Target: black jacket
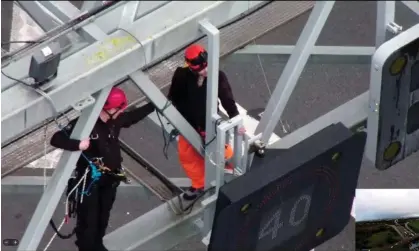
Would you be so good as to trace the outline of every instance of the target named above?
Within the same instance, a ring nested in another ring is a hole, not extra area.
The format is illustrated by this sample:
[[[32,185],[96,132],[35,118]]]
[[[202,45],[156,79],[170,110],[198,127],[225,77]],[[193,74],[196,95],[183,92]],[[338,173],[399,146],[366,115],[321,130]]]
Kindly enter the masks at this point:
[[[122,157],[121,156],[119,142],[118,138],[120,133],[121,128],[127,128],[143,119],[148,115],[153,112],[155,108],[153,104],[151,103],[146,105],[120,114],[118,118],[114,120],[110,120],[105,124],[99,117],[90,135],[90,147],[83,153],[90,159],[96,157],[103,157],[104,165],[112,170],[116,170],[121,168]],[[79,149],[80,140],[70,139],[69,137],[77,121],[77,118],[69,123],[69,125],[62,130],[55,133],[52,137],[50,142],[52,146],[69,151],[78,151]],[[78,170],[83,170],[89,165],[81,155],[76,165]]]
[[[206,115],[206,95],[207,83],[206,85],[207,78],[204,79],[203,85],[199,87],[197,84],[198,79],[198,75],[190,71],[189,68],[178,67],[175,72],[172,79],[172,83],[169,91],[168,98],[177,109],[194,128],[199,131],[205,131]],[[232,90],[226,75],[223,71],[219,71],[219,78],[218,97],[220,100],[222,105],[227,112],[230,118],[234,117],[239,114],[233,95]]]

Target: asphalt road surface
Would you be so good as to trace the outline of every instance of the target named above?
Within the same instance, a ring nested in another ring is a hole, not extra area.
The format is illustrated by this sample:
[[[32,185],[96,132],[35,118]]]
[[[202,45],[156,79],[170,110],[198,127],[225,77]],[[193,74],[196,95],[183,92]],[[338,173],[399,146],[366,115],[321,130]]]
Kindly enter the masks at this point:
[[[283,119],[289,126],[288,133],[300,127],[367,90],[369,85],[369,76],[370,66],[366,64],[336,64],[334,65],[308,65],[305,69],[283,115]],[[275,55],[266,56],[246,55],[232,55],[222,60],[220,67],[225,70],[232,84],[236,100],[240,105],[250,112],[259,110],[265,106],[284,66]],[[370,46],[374,44],[376,15],[375,2],[337,2],[317,44],[322,45],[335,45]],[[169,177],[185,177],[178,164],[174,146],[169,149],[169,160],[164,159],[162,154],[163,142],[160,129],[152,120],[147,119],[131,129],[123,131],[122,138]],[[359,188],[419,188],[419,172],[417,166],[419,155],[415,155],[384,172],[377,171],[368,163],[364,162],[359,181]],[[2,238],[20,238],[39,199],[40,194],[32,194],[27,191],[2,194],[2,218],[3,224]],[[132,192],[120,190],[112,217],[109,232],[160,204],[158,199],[151,195],[145,195],[142,191]],[[309,14],[305,14],[255,41],[256,44],[282,44],[291,45],[295,43]],[[355,219],[351,219],[344,231],[334,238],[320,246],[315,250],[354,250]],[[397,3],[396,22],[406,28],[418,23],[419,19],[401,4]],[[197,236],[183,242],[171,250],[206,250]],[[50,250],[70,250],[75,248],[71,240],[56,240],[52,243]],[[48,228],[40,247],[44,246],[52,233]],[[285,134],[279,126],[274,130],[277,135],[281,136]],[[53,219],[60,220],[62,209],[58,209]],[[2,246],[2,250],[15,250],[15,248]]]

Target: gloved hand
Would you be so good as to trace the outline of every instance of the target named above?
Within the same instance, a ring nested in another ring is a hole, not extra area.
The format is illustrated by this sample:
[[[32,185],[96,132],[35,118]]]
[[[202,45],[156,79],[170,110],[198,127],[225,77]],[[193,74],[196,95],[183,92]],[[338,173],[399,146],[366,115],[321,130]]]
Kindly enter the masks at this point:
[[[170,142],[174,141],[179,134],[180,134],[178,130],[177,129],[173,129],[169,134],[169,140]]]
[[[205,140],[206,134],[206,132],[204,131],[200,131],[199,133],[201,137]]]

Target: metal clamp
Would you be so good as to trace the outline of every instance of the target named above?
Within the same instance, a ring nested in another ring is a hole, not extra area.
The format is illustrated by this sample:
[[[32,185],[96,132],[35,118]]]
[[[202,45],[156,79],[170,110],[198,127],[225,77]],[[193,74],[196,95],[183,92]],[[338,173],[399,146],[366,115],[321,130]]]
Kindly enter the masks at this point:
[[[380,106],[379,102],[378,102],[375,100],[370,100],[369,108],[372,112],[377,113],[379,112],[379,106]]]
[[[399,25],[394,22],[389,22],[391,23],[388,23],[386,27],[387,31],[388,31],[396,35],[400,33],[403,29],[403,27]]]
[[[74,110],[80,111],[95,103],[95,98],[90,95],[88,97],[84,99],[77,102],[73,105],[72,106]]]
[[[259,157],[264,157],[266,146],[267,145],[260,140],[256,140],[250,147],[249,149],[249,153],[254,153]]]

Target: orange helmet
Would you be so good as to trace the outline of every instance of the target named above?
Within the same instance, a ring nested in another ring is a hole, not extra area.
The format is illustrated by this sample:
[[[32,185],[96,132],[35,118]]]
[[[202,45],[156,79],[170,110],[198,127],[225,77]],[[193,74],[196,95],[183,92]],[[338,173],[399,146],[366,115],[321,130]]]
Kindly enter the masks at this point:
[[[185,53],[185,60],[189,68],[193,71],[198,72],[202,70],[206,67],[207,67],[207,61],[208,55],[206,50],[200,45],[196,44],[193,44],[186,48]]]
[[[228,160],[232,158],[234,154],[233,148],[228,144],[225,144],[225,159]]]

